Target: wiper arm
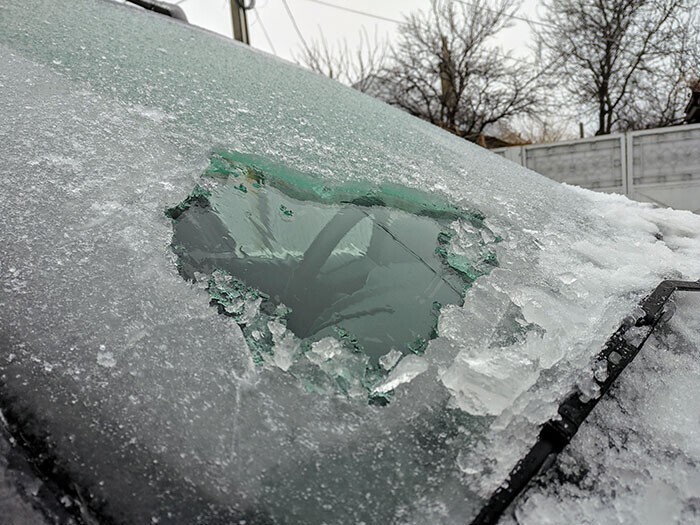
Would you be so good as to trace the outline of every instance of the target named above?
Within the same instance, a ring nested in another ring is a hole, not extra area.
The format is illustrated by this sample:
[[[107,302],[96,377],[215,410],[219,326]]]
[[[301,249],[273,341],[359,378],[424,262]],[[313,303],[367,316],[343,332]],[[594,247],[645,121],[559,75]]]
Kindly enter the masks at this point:
[[[167,2],[146,0],[125,0],[128,2],[139,6],[145,9],[153,11],[157,13],[181,20],[187,23],[188,21],[184,12],[181,7]]]
[[[632,362],[665,313],[664,306],[675,291],[700,291],[700,281],[689,281],[667,280],[660,283],[653,292],[640,303],[643,314],[635,318],[627,318],[613,335],[609,338],[601,351],[595,359],[595,363],[604,363],[607,367],[607,375],[594,378],[600,389],[600,394],[594,398],[586,398],[578,389],[571,393],[560,405],[558,409],[559,418],[549,420],[542,426],[536,442],[525,457],[513,468],[508,477],[491,496],[471,525],[488,525],[495,524],[513,501],[525,488],[532,478],[548,469],[554,462],[557,456],[568,444],[574,436],[583,422],[624,369]],[[640,328],[645,330],[635,333]]]

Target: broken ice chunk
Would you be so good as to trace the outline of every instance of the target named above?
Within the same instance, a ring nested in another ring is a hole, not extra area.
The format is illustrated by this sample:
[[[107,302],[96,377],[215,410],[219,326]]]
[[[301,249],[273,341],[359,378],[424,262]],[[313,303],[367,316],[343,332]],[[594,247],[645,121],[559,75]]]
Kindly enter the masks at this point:
[[[520,395],[534,384],[539,375],[538,364],[517,353],[484,355],[479,352],[472,356],[468,349],[458,355],[450,367],[440,375],[440,379],[452,394],[457,405],[466,412],[476,415],[500,415]],[[524,354],[527,350],[527,344],[517,346]]]
[[[625,341],[632,346],[636,347],[640,346],[647,337],[651,330],[651,327],[647,326],[643,326],[639,327],[632,327],[627,330],[624,335]]]
[[[284,371],[288,371],[290,367],[294,364],[295,360],[300,348],[300,342],[282,323],[277,320],[272,320],[267,325],[272,335],[274,345],[273,350],[273,364]]]
[[[379,362],[383,369],[387,370],[391,370],[398,362],[401,358],[403,354],[399,350],[393,349],[383,356],[379,358]]]
[[[337,339],[330,337],[326,337],[317,342],[316,342],[311,345],[311,350],[306,355],[311,361],[319,365],[340,355],[343,351],[343,346]]]
[[[386,379],[373,388],[373,394],[382,394],[393,390],[400,385],[409,382],[416,377],[424,372],[428,369],[428,365],[426,361],[417,355],[406,355],[391,372]]]
[[[250,324],[257,315],[259,311],[260,306],[262,303],[262,297],[258,297],[254,299],[249,299],[245,301],[244,306],[244,312],[239,321],[241,324],[246,325]]]
[[[332,337],[327,337],[311,345],[311,348],[305,355],[309,360],[317,365],[335,384],[338,390],[349,397],[366,396],[367,391],[362,383],[366,372],[369,357],[358,351],[354,351],[344,346],[343,343]]]
[[[608,368],[607,361],[602,359],[595,362],[594,368],[594,376],[597,381],[601,383],[605,382],[608,377]]]

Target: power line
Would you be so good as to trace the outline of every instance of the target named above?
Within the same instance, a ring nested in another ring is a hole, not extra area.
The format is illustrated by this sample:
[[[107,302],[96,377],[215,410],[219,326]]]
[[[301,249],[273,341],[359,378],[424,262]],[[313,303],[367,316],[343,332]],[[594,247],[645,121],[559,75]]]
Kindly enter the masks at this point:
[[[283,3],[292,23],[297,34],[301,40],[305,48],[308,52],[309,48],[308,45],[304,37],[299,28],[292,12],[286,0],[282,0]]]
[[[539,25],[552,28],[556,28],[557,26],[546,22],[535,20],[522,16],[514,14],[508,13],[503,13],[503,16],[509,18],[526,22],[532,24]],[[474,4],[463,0],[453,0],[459,3],[467,6],[474,7]],[[497,12],[496,10],[487,6],[482,6],[485,10],[493,12]]]
[[[274,54],[277,55],[277,53],[273,43],[262,21],[261,17],[257,8],[254,11],[257,20],[263,32],[266,39]]]
[[[335,8],[341,10],[380,20],[386,21],[399,24],[404,23],[400,20],[399,20],[374,14],[359,10],[354,9],[323,1],[324,0],[307,0],[307,1],[326,6]]]
[[[357,14],[381,20],[399,24],[405,23],[405,22],[397,19],[386,17],[355,9],[335,4],[321,0],[306,0],[306,1],[322,5]],[[505,17],[526,22],[531,24],[540,25],[548,27],[556,27],[552,24],[532,19],[522,16],[508,13],[504,13]],[[468,2],[464,0],[455,0],[456,2],[473,7],[473,3]],[[494,13],[495,10],[484,5],[483,8]]]

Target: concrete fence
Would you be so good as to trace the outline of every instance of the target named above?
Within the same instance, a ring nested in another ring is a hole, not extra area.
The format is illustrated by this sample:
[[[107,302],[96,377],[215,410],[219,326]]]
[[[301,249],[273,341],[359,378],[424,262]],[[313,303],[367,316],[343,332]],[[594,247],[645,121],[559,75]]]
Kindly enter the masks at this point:
[[[555,180],[598,191],[620,193],[638,201],[653,202],[661,205],[700,213],[700,124],[695,124],[639,131],[563,142],[494,149],[493,152]]]

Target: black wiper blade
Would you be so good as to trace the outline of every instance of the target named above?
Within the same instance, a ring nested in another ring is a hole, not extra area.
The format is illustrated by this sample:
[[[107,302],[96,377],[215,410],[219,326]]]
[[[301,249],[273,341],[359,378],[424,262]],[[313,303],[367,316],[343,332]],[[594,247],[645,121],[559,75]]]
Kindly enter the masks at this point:
[[[180,6],[166,2],[146,0],[125,0],[128,2],[139,6],[145,9],[153,11],[157,13],[181,20],[188,23],[185,13]]]
[[[548,469],[554,462],[557,456],[569,443],[587,417],[624,369],[632,362],[658,323],[664,316],[666,303],[675,291],[700,291],[700,281],[665,280],[660,283],[653,292],[640,303],[641,315],[628,317],[608,340],[595,360],[597,370],[604,370],[608,373],[598,373],[593,376],[600,389],[600,394],[594,398],[585,397],[579,390],[573,391],[558,407],[558,418],[551,419],[542,426],[536,442],[525,457],[518,462],[504,482],[496,489],[471,525],[488,525],[496,523],[510,505],[534,477]]]

